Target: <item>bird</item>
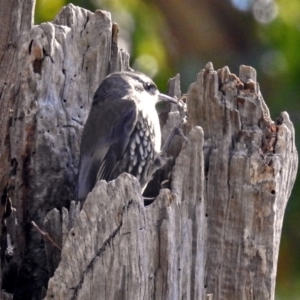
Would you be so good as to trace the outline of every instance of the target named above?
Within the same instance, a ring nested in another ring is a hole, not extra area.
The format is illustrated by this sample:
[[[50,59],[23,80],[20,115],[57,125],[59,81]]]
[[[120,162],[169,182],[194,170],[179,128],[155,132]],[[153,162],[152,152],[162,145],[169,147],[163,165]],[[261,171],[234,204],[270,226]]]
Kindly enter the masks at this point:
[[[159,102],[163,101],[178,104],[176,99],[164,94],[160,93],[156,85],[149,77],[142,73],[134,71],[122,71],[110,74],[104,79],[96,91],[92,102],[90,111],[82,133],[80,151],[79,168],[77,190],[77,200],[83,202],[98,180],[102,180],[110,181],[117,178],[121,173],[126,172],[136,177],[140,182],[141,187],[143,192],[155,170],[155,161],[159,160],[161,153],[161,132],[159,120],[155,105]]]

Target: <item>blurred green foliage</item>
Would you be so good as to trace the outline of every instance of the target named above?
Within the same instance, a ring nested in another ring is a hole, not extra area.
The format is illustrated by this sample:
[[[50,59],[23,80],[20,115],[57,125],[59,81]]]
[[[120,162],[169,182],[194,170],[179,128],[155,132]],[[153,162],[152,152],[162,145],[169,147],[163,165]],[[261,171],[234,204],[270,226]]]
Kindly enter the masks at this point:
[[[49,21],[53,20],[59,11],[65,4],[65,0],[58,0],[54,1],[48,0],[37,0],[36,3],[35,19],[35,23],[40,23]]]
[[[278,10],[278,15],[273,21],[267,24],[262,24],[252,19],[251,28],[255,28],[254,33],[249,34],[249,20],[252,11],[238,11],[227,0],[227,5],[231,6],[233,15],[241,14],[248,22],[238,24],[245,27],[243,39],[249,39],[248,48],[243,50],[243,54],[238,53],[232,54],[223,53],[221,49],[218,57],[191,54],[182,55],[175,61],[170,56],[166,47],[166,41],[169,37],[164,29],[167,25],[165,18],[155,1],[129,0],[125,1],[119,0],[76,0],[71,3],[91,10],[102,9],[111,11],[113,20],[119,24],[120,30],[120,43],[130,53],[132,67],[153,77],[161,91],[165,91],[167,79],[178,73],[184,74],[183,83],[185,78],[194,78],[196,74],[204,65],[206,59],[220,62],[220,54],[223,58],[224,65],[239,64],[250,64],[257,69],[261,89],[274,119],[284,110],[288,111],[295,126],[297,147],[299,150],[300,114],[300,95],[299,91],[300,65],[299,47],[300,43],[300,0],[277,0]],[[276,299],[300,299],[300,219],[299,215],[300,209],[300,204],[298,200],[300,193],[300,178],[298,177],[288,204],[285,216],[281,243],[277,278]],[[63,5],[67,5],[71,1],[63,0],[37,0],[36,7],[35,22],[39,23],[52,20],[59,11]]]

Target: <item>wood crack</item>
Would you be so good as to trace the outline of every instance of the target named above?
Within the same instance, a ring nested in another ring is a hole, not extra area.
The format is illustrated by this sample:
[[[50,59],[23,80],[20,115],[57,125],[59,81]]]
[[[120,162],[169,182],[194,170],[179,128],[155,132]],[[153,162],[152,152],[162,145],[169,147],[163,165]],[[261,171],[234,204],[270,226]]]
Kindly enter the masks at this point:
[[[122,211],[120,220],[120,224],[104,242],[103,244],[98,250],[96,254],[89,263],[84,271],[82,271],[82,275],[80,280],[78,284],[74,287],[71,289],[74,290],[73,297],[70,299],[74,300],[78,298],[77,297],[78,292],[82,286],[85,277],[89,271],[93,269],[94,264],[97,257],[99,257],[103,255],[107,248],[113,241],[116,236],[120,231],[122,227],[123,223],[123,216],[125,211],[129,209],[129,207],[133,204],[133,200],[132,199],[126,204],[128,205],[124,205]]]

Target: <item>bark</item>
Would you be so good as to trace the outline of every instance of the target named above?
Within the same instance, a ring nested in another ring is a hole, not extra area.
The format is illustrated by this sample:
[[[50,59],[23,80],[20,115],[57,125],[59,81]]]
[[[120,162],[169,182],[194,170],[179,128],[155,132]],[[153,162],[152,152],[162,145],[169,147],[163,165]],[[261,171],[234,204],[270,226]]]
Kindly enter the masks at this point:
[[[31,224],[32,220],[41,228],[47,212],[55,207],[60,210],[64,207],[69,207],[74,196],[78,164],[80,135],[95,91],[101,81],[110,72],[128,68],[129,55],[119,50],[116,44],[117,26],[112,24],[110,14],[103,11],[92,12],[70,5],[63,9],[52,23],[44,23],[38,26],[25,25],[16,33],[7,39],[7,50],[3,45],[1,49],[4,54],[2,62],[3,68],[7,68],[7,55],[11,61],[12,69],[7,69],[1,76],[2,89],[1,100],[1,136],[5,137],[1,142],[1,193],[3,201],[9,196],[16,211],[16,224],[11,228],[5,228],[2,241],[5,250],[8,236],[13,246],[13,253],[2,253],[3,271],[3,288],[14,294],[16,299],[41,299],[42,287],[46,287],[49,276],[54,271],[45,267],[46,254],[40,233]],[[17,17],[10,22],[21,23],[28,13],[25,1],[21,6],[12,6],[12,15]],[[13,52],[8,46],[13,42]]]
[[[16,78],[18,77],[18,40],[23,31],[28,31],[32,27],[33,21],[33,13],[34,1],[30,0],[26,1],[19,1],[1,0],[0,3],[0,91],[0,148],[0,195],[1,199],[0,210],[1,222],[0,229],[1,239],[1,274],[0,283],[2,287],[6,282],[9,286],[14,284],[9,282],[2,279],[5,271],[5,264],[3,268],[3,263],[5,259],[10,260],[12,255],[13,247],[13,242],[11,238],[6,239],[7,231],[12,237],[15,233],[15,229],[14,222],[7,221],[7,224],[13,225],[9,227],[3,227],[4,221],[9,215],[14,216],[16,211],[11,206],[11,200],[9,196],[13,187],[12,178],[15,173],[16,164],[14,159],[11,155],[10,137],[9,133],[12,120],[13,111],[12,110],[15,104],[15,95],[18,94],[19,88]],[[0,299],[10,299],[10,294],[0,291]]]
[[[214,299],[274,299],[276,273],[280,238],[284,212],[297,173],[298,158],[295,142],[294,129],[287,113],[283,112],[275,122],[271,120],[269,111],[259,90],[255,69],[241,65],[239,78],[229,72],[227,67],[215,72],[209,63],[198,75],[196,82],[190,86],[187,97],[189,122],[191,126],[201,126],[205,134],[205,167],[206,185],[205,189],[207,225],[207,255],[205,267],[205,284],[207,292],[213,294]]]
[[[74,203],[78,165],[80,137],[95,90],[106,75],[117,70],[129,70],[129,55],[118,48],[117,39],[118,26],[112,23],[109,13],[102,11],[91,12],[72,5],[65,6],[53,22],[32,27],[32,14],[24,15],[27,10],[32,12],[33,5],[20,3],[11,7],[13,19],[5,18],[13,27],[5,27],[8,31],[1,31],[1,56],[0,67],[6,71],[0,73],[1,95],[1,135],[0,152],[1,166],[0,181],[2,225],[1,249],[3,299],[9,299],[13,293],[15,299],[147,299],[274,299],[277,259],[284,211],[296,176],[298,159],[294,138],[294,127],[285,111],[274,123],[259,90],[255,69],[241,65],[239,77],[230,73],[228,67],[215,71],[210,63],[202,70],[183,98],[187,105],[187,111],[167,107],[160,115],[164,140],[173,126],[188,115],[184,127],[188,140],[187,144],[179,138],[174,139],[168,154],[174,156],[162,172],[157,174],[149,192],[159,194],[153,203],[145,207],[138,181],[128,174],[122,174],[118,179],[107,183],[101,180],[89,195],[82,209]],[[180,80],[178,76],[169,82],[169,93],[180,97]],[[159,190],[161,179],[168,179],[167,188]],[[16,28],[13,33],[8,28]],[[14,47],[9,47],[11,40]]]

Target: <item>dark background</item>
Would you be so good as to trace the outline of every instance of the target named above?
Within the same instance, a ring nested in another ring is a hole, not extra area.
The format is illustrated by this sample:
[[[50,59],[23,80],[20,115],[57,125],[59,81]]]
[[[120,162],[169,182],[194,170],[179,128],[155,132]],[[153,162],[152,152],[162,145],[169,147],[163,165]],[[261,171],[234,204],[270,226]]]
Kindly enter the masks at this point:
[[[119,46],[131,53],[131,67],[147,74],[154,79],[161,91],[165,93],[168,79],[180,72],[183,94],[187,91],[188,85],[194,81],[197,73],[204,67],[207,62],[212,61],[215,70],[227,65],[233,73],[238,74],[240,64],[250,65],[256,69],[262,94],[271,111],[272,117],[274,121],[284,109],[288,112],[295,126],[297,147],[299,150],[300,104],[300,0],[294,0],[141,0],[79,0],[75,1],[59,0],[54,1],[46,0],[37,0],[35,22],[39,23],[53,20],[61,8],[71,2],[74,4],[91,10],[102,9],[111,12],[113,21],[119,24],[120,29],[119,38]],[[300,229],[299,175],[286,210],[280,249],[276,293],[276,300],[284,299],[293,300],[300,299]]]

